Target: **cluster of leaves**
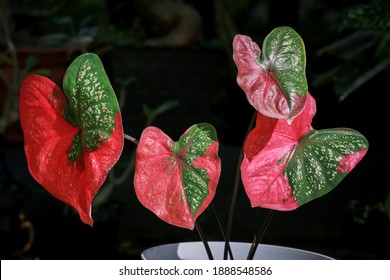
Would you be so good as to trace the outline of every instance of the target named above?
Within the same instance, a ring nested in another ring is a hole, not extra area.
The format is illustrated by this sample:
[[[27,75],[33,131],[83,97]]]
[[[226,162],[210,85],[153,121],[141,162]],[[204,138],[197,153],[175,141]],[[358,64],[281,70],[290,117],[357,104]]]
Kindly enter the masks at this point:
[[[306,59],[303,41],[295,31],[288,27],[277,27],[264,40],[263,51],[246,35],[236,35],[233,42],[233,59],[238,68],[237,81],[245,93],[249,102],[256,110],[256,124],[245,140],[241,172],[242,182],[253,207],[261,207],[279,210],[292,210],[329,192],[354,168],[367,152],[368,143],[364,136],[355,130],[344,128],[314,130],[310,124],[316,112],[315,100],[308,92],[305,71]],[[47,78],[37,75],[30,75],[23,82],[20,93],[20,116],[25,139],[25,149],[30,173],[52,195],[77,209],[83,222],[92,226],[91,207],[94,197],[106,178],[108,172],[117,161],[122,153],[124,139],[134,139],[124,134],[118,102],[99,58],[96,54],[86,53],[75,59],[66,71],[62,89]],[[215,195],[221,171],[221,161],[218,155],[219,144],[215,128],[206,122],[190,126],[176,143],[157,127],[149,126],[145,128],[139,140],[132,140],[137,146],[135,164],[134,186],[138,200],[146,207],[167,223],[184,228],[193,229],[197,218],[208,207]]]

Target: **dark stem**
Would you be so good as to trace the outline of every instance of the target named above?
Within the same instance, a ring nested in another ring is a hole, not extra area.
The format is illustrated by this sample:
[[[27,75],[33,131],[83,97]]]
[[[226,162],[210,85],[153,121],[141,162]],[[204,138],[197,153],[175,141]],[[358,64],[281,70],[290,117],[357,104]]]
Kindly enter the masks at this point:
[[[225,235],[220,221],[214,206],[215,205],[211,204],[211,207],[215,216],[220,230],[224,241],[226,241],[226,237]],[[228,242],[228,251],[230,259],[232,260],[234,259],[233,256],[231,248]]]
[[[268,213],[268,215],[264,223],[260,228],[257,235],[256,235],[248,254],[247,260],[252,260],[259,244],[261,241],[268,227],[273,216],[275,211],[272,209],[270,209]]]
[[[209,260],[213,260],[214,259],[210,248],[205,236],[198,222],[196,221],[195,220],[195,225],[199,235],[203,243],[208,256]]]
[[[226,260],[227,258],[228,248],[230,248],[229,243],[230,241],[233,222],[233,221],[238,190],[241,179],[240,173],[240,166],[244,156],[244,144],[248,135],[254,126],[257,114],[257,111],[255,111],[252,118],[247,130],[243,144],[240,153],[237,164],[235,182],[233,192],[232,199],[229,212],[226,234],[224,253],[223,259]]]

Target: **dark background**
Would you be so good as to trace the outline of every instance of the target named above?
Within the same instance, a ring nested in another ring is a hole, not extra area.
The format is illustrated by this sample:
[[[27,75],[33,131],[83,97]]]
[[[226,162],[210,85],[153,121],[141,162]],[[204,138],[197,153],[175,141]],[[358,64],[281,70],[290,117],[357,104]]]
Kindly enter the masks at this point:
[[[301,36],[306,46],[309,90],[317,101],[317,112],[312,124],[315,129],[342,127],[353,128],[365,135],[370,145],[368,153],[350,174],[330,193],[305,205],[294,211],[275,213],[262,242],[310,250],[326,254],[337,259],[389,259],[387,247],[390,232],[390,219],[384,211],[385,200],[390,190],[387,181],[389,151],[387,147],[386,122],[389,69],[385,68],[372,78],[365,82],[341,102],[336,96],[337,81],[360,68],[354,64],[345,65],[344,62],[357,62],[366,66],[375,65],[388,58],[390,53],[377,53],[379,35],[365,37],[363,42],[343,50],[348,56],[321,52],[324,47],[366,28],[356,27],[341,28],[346,11],[357,4],[370,4],[372,1],[322,1],[315,0],[287,1],[219,0],[179,1],[193,8],[202,19],[201,36],[193,38],[183,45],[169,45],[172,41],[162,41],[156,45],[147,45],[148,40],[167,36],[179,19],[168,22],[150,12],[159,1],[130,1],[42,1],[34,7],[27,0],[18,5],[11,0],[11,33],[16,46],[38,48],[41,37],[54,32],[67,35],[43,47],[53,48],[64,47],[69,51],[64,67],[81,52],[90,51],[99,54],[118,97],[124,91],[126,96],[122,112],[125,133],[139,139],[147,120],[142,108],[156,108],[168,100],[180,104],[157,116],[152,122],[176,141],[186,128],[197,122],[210,122],[217,128],[222,162],[222,173],[214,203],[223,226],[227,223],[227,216],[240,148],[250,120],[254,111],[235,81],[236,69],[232,59],[231,38],[238,33],[248,35],[261,46],[263,39],[273,28],[284,25],[292,26]],[[2,174],[0,205],[1,253],[2,259],[16,258],[63,259],[139,259],[142,250],[162,243],[199,240],[198,232],[173,227],[161,221],[137,201],[132,184],[132,172],[114,190],[112,194],[101,207],[93,207],[94,228],[84,225],[74,211],[52,197],[29,176],[21,137],[12,142],[7,134],[1,136],[1,170]],[[251,209],[244,192],[240,187],[232,237],[236,241],[251,241],[267,215],[268,209]],[[212,212],[209,208],[198,219],[208,240],[222,240]],[[126,142],[124,152],[115,169],[117,176],[131,163],[135,145]],[[31,246],[24,251],[19,251],[28,240],[27,230],[20,226],[30,225],[33,230]],[[69,15],[72,23],[56,25],[55,20]],[[363,52],[354,52],[368,41],[372,46]],[[378,18],[389,18],[389,12],[387,5]],[[324,78],[323,74],[335,67],[339,68]]]

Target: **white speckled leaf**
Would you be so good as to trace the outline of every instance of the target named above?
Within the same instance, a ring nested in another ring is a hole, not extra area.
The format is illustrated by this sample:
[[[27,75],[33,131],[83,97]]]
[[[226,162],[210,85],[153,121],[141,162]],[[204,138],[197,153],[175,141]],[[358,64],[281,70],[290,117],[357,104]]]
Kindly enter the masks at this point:
[[[65,79],[66,97],[58,85],[46,77],[34,74],[27,76],[23,81],[20,92],[20,118],[24,136],[24,145],[29,171],[33,178],[53,196],[76,209],[82,221],[89,225],[93,226],[92,211],[92,202],[96,194],[106,179],[109,171],[119,158],[122,152],[124,138],[120,112],[115,114],[113,120],[110,112],[114,111],[115,101],[101,66],[94,55],[85,55],[72,64]],[[92,77],[101,79],[102,85]],[[91,84],[87,80],[87,76],[91,78]],[[104,94],[99,91],[108,89]],[[98,101],[91,95],[96,94]],[[105,129],[106,121],[109,129]],[[114,108],[109,110],[104,108]]]
[[[221,161],[217,154],[219,145],[215,128],[211,125],[206,123],[191,125],[176,143],[171,139],[159,128],[150,126],[143,131],[137,149],[134,182],[135,189],[138,200],[161,219],[170,224],[193,230],[197,217],[208,207],[214,197],[221,170]]]
[[[258,113],[255,127],[248,135],[244,148],[244,158],[241,165],[241,175],[245,190],[251,202],[252,207],[261,207],[284,211],[293,210],[304,204],[329,192],[354,168],[367,152],[368,142],[364,136],[355,130],[344,128],[327,129],[315,131],[310,123],[316,112],[316,106],[314,98],[308,93],[308,100],[302,113],[295,118],[291,124],[287,120],[270,118]]]
[[[76,58],[70,65],[66,72],[63,83],[63,89],[68,101],[65,113],[65,120],[69,122],[73,126],[81,128],[79,133],[75,136],[72,146],[72,149],[69,154],[69,159],[76,160],[82,154],[83,150],[94,151],[110,137],[116,125],[116,116],[120,111],[115,93],[106,74],[100,59],[96,54],[90,53],[85,53]]]
[[[306,203],[329,192],[350,172],[366,153],[368,148],[368,143],[366,138],[358,132],[354,130],[345,128],[336,128],[334,129],[314,130],[310,132],[300,140],[294,151],[284,172],[288,179],[294,194],[294,200],[299,201],[299,205]]]
[[[242,88],[246,95],[248,102],[259,112],[271,118],[286,119],[292,120],[295,117],[303,110],[307,99],[308,88],[306,78],[306,55],[303,41],[299,35],[290,27],[283,26],[274,29],[265,38],[261,51],[258,45],[248,36],[239,34],[234,37],[233,44],[233,59],[238,68],[237,79],[238,85]]]
[[[306,77],[306,56],[304,44],[299,34],[289,27],[277,27],[264,39],[263,46],[263,54],[260,58],[260,64],[264,70],[269,72],[273,79],[275,79],[281,88],[286,98],[290,111],[290,115],[294,116],[301,112],[305,103],[300,100],[307,96],[308,88]],[[297,103],[298,99],[300,103]]]

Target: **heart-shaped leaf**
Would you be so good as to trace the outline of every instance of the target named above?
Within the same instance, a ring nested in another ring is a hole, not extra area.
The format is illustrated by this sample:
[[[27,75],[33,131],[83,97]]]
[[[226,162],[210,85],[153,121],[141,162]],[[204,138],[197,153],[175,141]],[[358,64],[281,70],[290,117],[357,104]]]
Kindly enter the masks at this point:
[[[20,119],[24,135],[25,152],[27,157],[28,167],[31,174],[47,191],[60,200],[74,207],[78,212],[82,221],[92,226],[91,207],[92,200],[105,180],[110,169],[117,161],[122,153],[124,136],[121,117],[117,100],[99,58],[93,54],[82,54],[67,69],[64,81],[64,93],[54,82],[43,76],[37,75],[31,75],[25,78],[21,86],[20,95]]]
[[[163,131],[155,127],[148,127],[143,131],[137,149],[134,182],[135,191],[139,201],[148,209],[155,213],[159,218],[168,223],[183,228],[193,229],[196,219],[207,207],[214,197],[221,170],[221,162],[218,156],[218,143],[216,131],[212,125],[204,123],[191,126],[180,138],[177,142],[172,141]]]
[[[289,119],[290,121],[302,111],[305,105],[307,97],[308,89],[305,71],[306,71],[306,56],[304,44],[299,34],[289,27],[279,27],[274,29],[271,33],[267,35],[263,43],[263,54],[255,42],[249,37],[245,35],[235,35],[233,42],[233,59],[238,69],[237,80],[238,85],[242,88],[245,93],[249,103],[259,112],[271,118],[285,119]]]
[[[301,114],[295,118],[290,125],[286,120],[269,118],[259,113],[257,114],[256,126],[249,134],[244,147],[244,159],[241,165],[242,180],[247,194],[251,202],[252,207],[260,207],[278,210],[292,210],[331,191],[358,163],[364,156],[368,149],[368,140],[357,131],[346,128],[326,129],[317,131],[312,128],[311,122],[316,110],[315,101],[309,93],[307,104]]]

